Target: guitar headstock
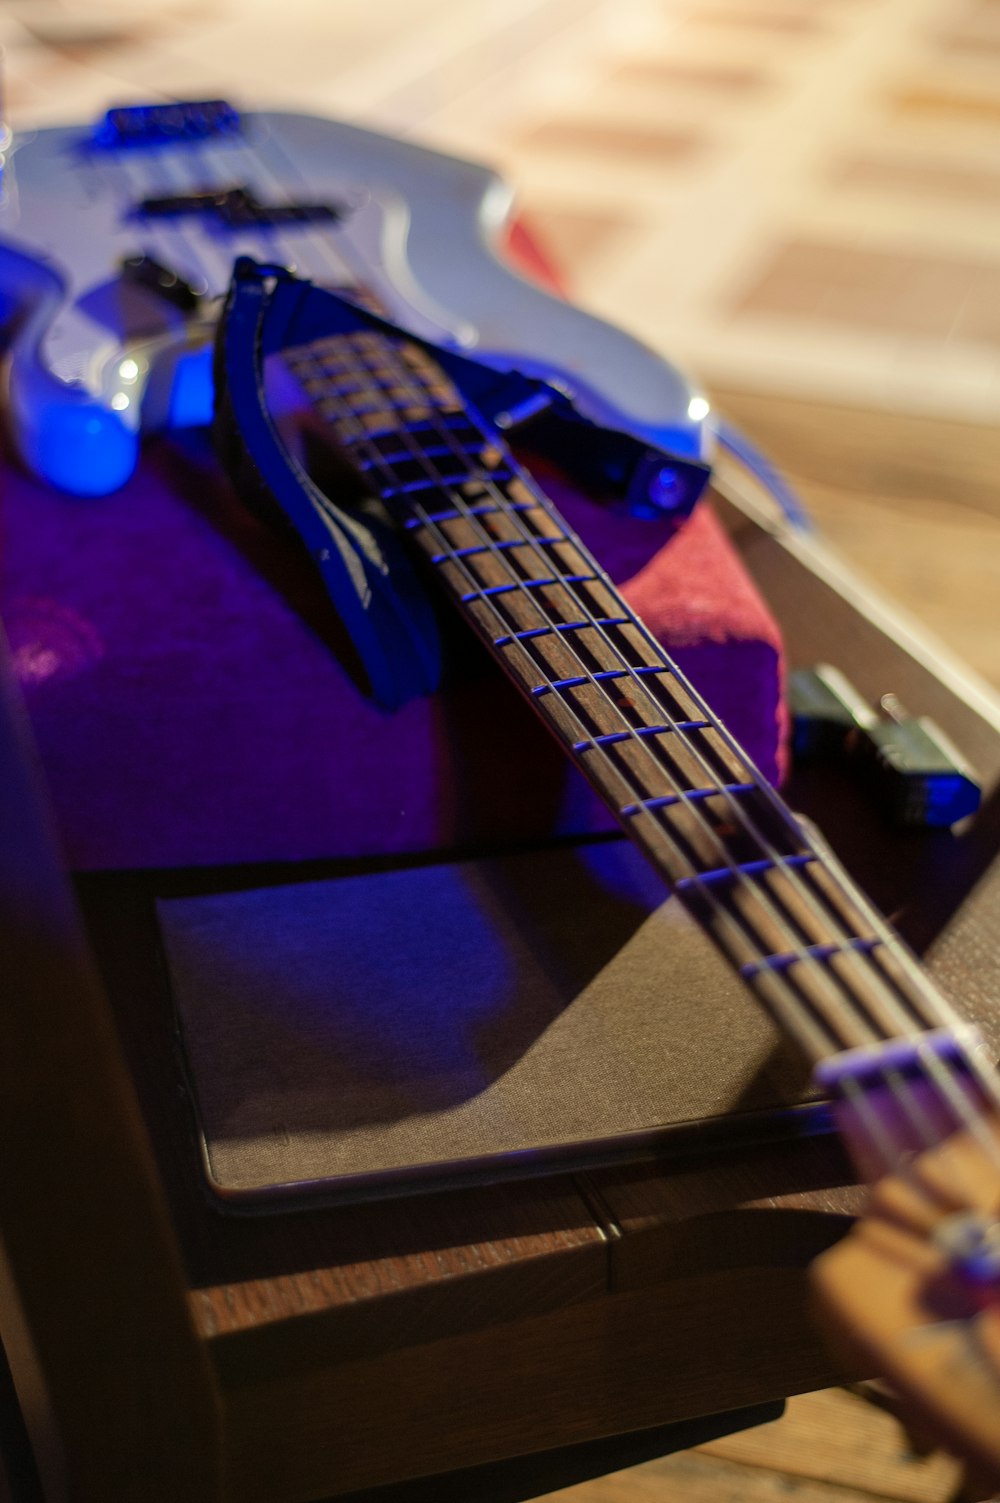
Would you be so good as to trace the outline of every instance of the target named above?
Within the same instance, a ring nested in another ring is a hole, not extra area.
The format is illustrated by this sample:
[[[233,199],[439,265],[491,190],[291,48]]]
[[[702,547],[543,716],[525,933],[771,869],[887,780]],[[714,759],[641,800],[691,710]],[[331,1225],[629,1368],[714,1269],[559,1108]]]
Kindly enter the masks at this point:
[[[994,1478],[1000,1476],[1000,1123],[982,1116],[973,1131],[955,1133],[939,1145],[911,1158],[903,1169],[881,1180],[874,1188],[868,1212],[842,1242],[820,1257],[812,1267],[819,1319],[834,1346],[887,1378],[940,1443]]]

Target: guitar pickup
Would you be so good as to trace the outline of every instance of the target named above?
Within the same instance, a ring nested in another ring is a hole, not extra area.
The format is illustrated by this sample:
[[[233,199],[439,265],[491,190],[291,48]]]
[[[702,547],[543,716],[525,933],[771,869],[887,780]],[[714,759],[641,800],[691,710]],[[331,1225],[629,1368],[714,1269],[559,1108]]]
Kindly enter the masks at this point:
[[[132,217],[169,217],[194,214],[214,219],[225,228],[233,231],[277,227],[291,224],[338,223],[344,216],[345,209],[338,205],[294,201],[287,204],[264,204],[244,185],[219,190],[145,198],[132,210]]]
[[[108,110],[96,126],[91,137],[91,145],[106,149],[138,148],[206,140],[240,134],[242,127],[239,113],[225,100],[207,101],[120,107]]]

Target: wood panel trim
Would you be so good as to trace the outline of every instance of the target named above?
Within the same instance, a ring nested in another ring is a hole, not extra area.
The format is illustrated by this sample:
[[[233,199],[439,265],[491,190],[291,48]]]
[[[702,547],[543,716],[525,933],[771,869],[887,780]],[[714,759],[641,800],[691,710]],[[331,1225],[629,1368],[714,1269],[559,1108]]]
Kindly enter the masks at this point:
[[[23,713],[14,691],[5,645],[0,642],[0,944],[8,979],[0,1021],[0,1127],[6,1147],[0,1158],[0,1221],[8,1275],[0,1288],[0,1326],[9,1340],[14,1382],[39,1400],[28,1416],[49,1496],[84,1499],[207,1500],[222,1497],[213,1379],[185,1304],[182,1270],[135,1099],[65,875],[61,870]]]

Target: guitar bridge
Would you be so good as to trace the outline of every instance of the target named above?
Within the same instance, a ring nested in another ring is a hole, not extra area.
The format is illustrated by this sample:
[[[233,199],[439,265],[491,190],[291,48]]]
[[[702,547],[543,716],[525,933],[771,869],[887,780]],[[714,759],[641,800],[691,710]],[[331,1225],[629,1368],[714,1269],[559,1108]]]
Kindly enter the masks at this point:
[[[264,204],[244,185],[229,188],[196,193],[145,198],[132,212],[132,217],[169,217],[192,214],[213,218],[226,229],[236,231],[297,224],[320,223],[336,224],[344,217],[344,208],[335,205],[294,201],[286,204]]]

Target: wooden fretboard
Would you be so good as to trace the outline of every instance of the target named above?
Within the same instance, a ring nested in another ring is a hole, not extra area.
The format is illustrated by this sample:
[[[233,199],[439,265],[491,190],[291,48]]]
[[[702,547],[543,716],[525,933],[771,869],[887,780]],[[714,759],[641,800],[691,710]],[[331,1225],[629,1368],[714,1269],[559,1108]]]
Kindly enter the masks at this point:
[[[955,1017],[926,974],[808,828],[792,814],[644,626],[497,434],[474,414],[424,349],[372,330],[332,337],[284,355],[339,450],[392,513],[465,615],[568,754],[781,1025],[813,1059],[887,1038],[950,1025]]]

